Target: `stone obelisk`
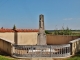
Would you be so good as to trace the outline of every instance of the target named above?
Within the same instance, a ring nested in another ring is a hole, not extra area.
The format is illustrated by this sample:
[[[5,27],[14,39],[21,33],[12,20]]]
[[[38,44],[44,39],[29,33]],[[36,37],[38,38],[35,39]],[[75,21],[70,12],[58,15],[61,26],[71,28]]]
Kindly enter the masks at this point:
[[[38,38],[37,45],[47,45],[46,41],[46,37],[44,25],[44,15],[40,14],[42,15],[39,15],[39,29]]]

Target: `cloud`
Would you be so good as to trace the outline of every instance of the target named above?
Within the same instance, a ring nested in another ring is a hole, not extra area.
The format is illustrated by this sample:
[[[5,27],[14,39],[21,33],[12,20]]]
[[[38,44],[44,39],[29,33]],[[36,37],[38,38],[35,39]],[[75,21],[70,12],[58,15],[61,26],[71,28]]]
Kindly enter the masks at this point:
[[[66,19],[62,19],[65,20],[73,20],[73,18],[64,18]]]

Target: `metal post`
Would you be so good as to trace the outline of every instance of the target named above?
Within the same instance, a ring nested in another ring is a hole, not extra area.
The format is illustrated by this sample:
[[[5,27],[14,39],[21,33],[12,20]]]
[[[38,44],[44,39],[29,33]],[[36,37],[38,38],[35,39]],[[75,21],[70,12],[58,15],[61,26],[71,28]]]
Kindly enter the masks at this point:
[[[50,57],[52,57],[51,50],[51,44],[50,47]]]

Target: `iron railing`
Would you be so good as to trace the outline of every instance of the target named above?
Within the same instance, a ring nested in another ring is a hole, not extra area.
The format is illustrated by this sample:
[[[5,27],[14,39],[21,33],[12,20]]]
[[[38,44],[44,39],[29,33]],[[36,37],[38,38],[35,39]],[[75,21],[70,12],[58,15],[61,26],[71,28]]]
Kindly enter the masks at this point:
[[[13,57],[65,57],[70,56],[70,44],[67,44],[63,45],[13,45],[14,50],[13,53]]]

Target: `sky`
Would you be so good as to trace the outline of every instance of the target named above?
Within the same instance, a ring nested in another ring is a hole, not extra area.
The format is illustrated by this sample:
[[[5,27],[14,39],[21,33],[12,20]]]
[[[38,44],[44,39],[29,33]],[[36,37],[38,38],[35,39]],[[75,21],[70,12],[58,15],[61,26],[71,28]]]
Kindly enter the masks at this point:
[[[0,27],[8,28],[12,28],[14,24],[15,24],[17,28],[21,28],[32,29],[38,29],[39,27],[39,15],[42,14],[44,15],[44,19],[45,27],[46,30],[61,29],[63,25],[64,28],[69,27],[71,29],[80,29],[80,0],[0,0]]]

